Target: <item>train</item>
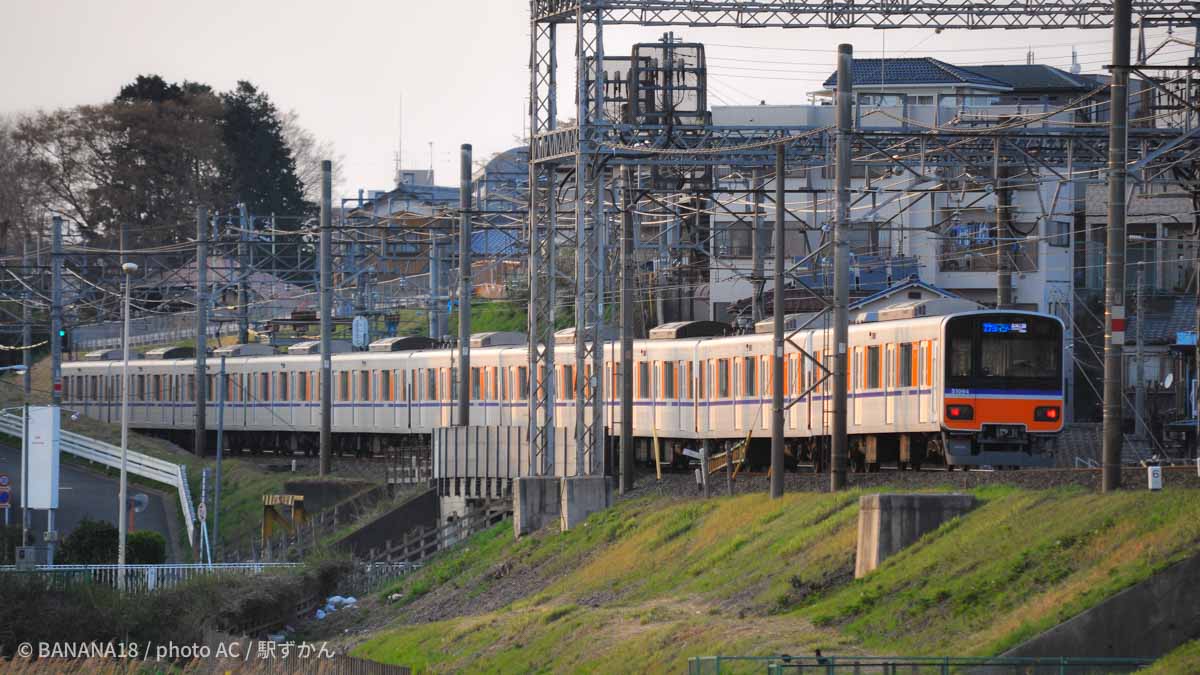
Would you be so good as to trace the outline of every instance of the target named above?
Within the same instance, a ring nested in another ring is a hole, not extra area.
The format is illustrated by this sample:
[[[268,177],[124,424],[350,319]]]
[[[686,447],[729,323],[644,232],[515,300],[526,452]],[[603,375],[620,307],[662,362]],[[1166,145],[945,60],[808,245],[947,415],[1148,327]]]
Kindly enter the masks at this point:
[[[939,464],[948,468],[1051,466],[1055,439],[1064,426],[1063,323],[1055,316],[1025,311],[981,310],[851,324],[847,347],[849,461],[856,471],[873,471],[891,463],[904,470]],[[711,442],[716,450],[748,442],[752,458],[769,452],[772,410],[772,335],[704,333],[702,321],[658,327],[634,343],[632,426],[637,459],[668,464],[686,462],[700,444]],[[338,452],[379,454],[452,423],[455,408],[457,351],[421,338],[394,338],[374,343],[370,351],[339,352],[331,357],[334,449]],[[224,358],[224,392],[217,392],[218,359],[207,360],[207,428],[216,431],[218,399],[224,402],[223,426],[227,449],[313,454],[317,450],[320,420],[320,355],[301,353]],[[828,466],[832,410],[833,331],[817,328],[791,332],[784,355],[785,439],[789,464],[810,463],[819,470]],[[521,333],[492,333],[473,336],[470,354],[470,424],[503,427],[528,425],[529,352]],[[195,430],[195,362],[193,358],[144,359],[130,361],[130,427],[190,445]],[[122,362],[82,360],[62,364],[64,405],[88,417],[115,423],[120,420]],[[604,372],[600,386],[609,438],[615,439],[621,426],[620,341],[604,342]],[[569,332],[555,344],[555,390],[575,392],[574,345]],[[570,393],[557,399],[556,425],[572,428],[575,423],[575,400]],[[590,365],[584,383],[592,383]]]

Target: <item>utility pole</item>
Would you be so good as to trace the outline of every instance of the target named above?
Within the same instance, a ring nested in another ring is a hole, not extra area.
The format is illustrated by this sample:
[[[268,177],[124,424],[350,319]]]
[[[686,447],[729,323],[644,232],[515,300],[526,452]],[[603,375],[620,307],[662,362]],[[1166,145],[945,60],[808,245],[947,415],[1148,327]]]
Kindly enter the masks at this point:
[[[784,327],[786,307],[784,296],[784,263],[785,243],[784,236],[785,196],[785,143],[781,142],[775,146],[775,202],[774,255],[773,284],[774,296],[772,380],[772,425],[770,496],[774,499],[783,497],[784,489]]]
[[[193,390],[195,418],[193,454],[204,458],[207,448],[207,389],[206,356],[208,307],[209,301],[207,282],[208,242],[208,220],[207,209],[201,205],[196,211],[197,245],[196,312],[195,383]]]
[[[434,340],[441,340],[444,332],[444,326],[441,319],[442,315],[441,299],[439,291],[441,286],[442,271],[441,248],[435,227],[430,234],[430,242],[429,253],[430,257],[429,272],[429,337]]]
[[[835,349],[833,383],[833,418],[831,446],[831,490],[837,491],[845,488],[848,451],[847,426],[847,404],[848,396],[847,363],[849,284],[849,245],[847,236],[850,225],[850,183],[853,86],[852,77],[853,53],[851,44],[841,44],[838,50],[838,68],[836,94],[837,116],[836,172],[836,213],[833,236],[834,256],[834,285],[833,328]]]
[[[996,138],[994,144],[994,188],[996,212],[996,225],[997,309],[1011,309],[1013,304],[1012,267],[1011,263],[1012,237],[1011,218],[1012,220],[1011,195],[1008,185],[1009,169],[1001,164],[1002,148],[1002,139]]]
[[[620,299],[621,347],[620,366],[621,380],[620,403],[621,416],[619,493],[624,495],[634,487],[633,463],[634,459],[632,422],[633,418],[633,298],[632,283],[634,208],[636,199],[632,168],[627,165],[622,167],[623,196],[624,200],[622,218],[620,263]]]
[[[320,352],[321,356],[320,391],[321,424],[319,439],[319,475],[326,476],[330,471],[332,443],[332,380],[331,357],[333,294],[331,235],[332,231],[332,191],[331,180],[332,164],[330,160],[323,160],[321,166],[322,171],[319,251],[320,265]]]
[[[21,546],[28,546],[28,533],[32,523],[28,503],[28,426],[30,401],[32,390],[32,324],[32,306],[33,296],[27,287],[22,290],[22,316],[23,320],[22,333],[23,343],[22,362],[25,368],[23,376],[23,409],[21,443],[21,489],[22,531]],[[28,239],[23,244],[22,266],[26,275],[30,275],[31,262],[29,254]]]
[[[751,236],[752,262],[751,278],[753,287],[752,300],[752,333],[756,324],[764,319],[765,307],[764,295],[765,281],[764,262],[765,250],[763,232],[763,192],[765,185],[762,169],[754,169],[752,176],[753,192],[753,213]]]
[[[63,328],[62,305],[62,269],[63,265],[62,236],[62,217],[54,216],[52,220],[51,265],[51,310],[50,315],[52,402],[53,406],[60,406],[62,399],[62,378],[61,374],[62,352],[62,341],[59,333]]]
[[[216,480],[214,492],[213,525],[212,542],[220,552],[219,525],[222,465],[224,438],[224,410],[226,383],[226,357],[223,353],[220,357],[220,365],[218,383],[217,403],[218,407],[217,414]]]
[[[1146,387],[1144,367],[1143,334],[1143,329],[1145,317],[1144,308],[1144,264],[1139,264],[1136,276],[1136,356],[1135,363],[1136,371],[1135,394],[1135,426],[1137,438],[1142,442],[1148,438],[1148,429],[1146,423]]]
[[[1128,89],[1130,54],[1131,0],[1115,0],[1112,49],[1112,82],[1110,88],[1110,122],[1108,176],[1108,217],[1105,300],[1106,312],[1105,322],[1102,489],[1106,492],[1115,491],[1121,484],[1120,465],[1122,440],[1123,348],[1126,318],[1125,306],[1126,186],[1128,127]]]
[[[249,292],[248,288],[249,266],[248,258],[249,238],[249,230],[252,226],[248,215],[247,206],[243,203],[238,204],[240,226],[238,249],[238,300],[239,344],[245,344],[249,342]]]
[[[460,190],[459,209],[460,213],[459,242],[459,286],[458,290],[459,316],[458,336],[459,346],[458,371],[459,375],[458,410],[457,421],[459,426],[470,426],[471,386],[470,347],[471,329],[471,302],[472,290],[471,267],[472,263],[471,252],[472,225],[470,212],[472,203],[471,192],[472,146],[464,143],[460,149]]]

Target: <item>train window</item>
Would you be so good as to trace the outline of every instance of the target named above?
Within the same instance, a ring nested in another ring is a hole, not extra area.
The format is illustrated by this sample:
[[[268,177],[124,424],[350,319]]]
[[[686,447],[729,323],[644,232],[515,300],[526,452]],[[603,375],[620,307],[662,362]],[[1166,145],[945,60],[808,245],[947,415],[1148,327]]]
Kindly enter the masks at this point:
[[[426,369],[425,387],[426,401],[433,401],[437,400],[437,373],[436,369]]]
[[[370,391],[371,379],[369,370],[359,370],[357,378],[359,383],[358,392],[358,401],[367,401],[371,400]]]
[[[756,361],[755,357],[744,357],[742,364],[743,370],[743,394],[747,396],[757,396],[757,378]]]
[[[689,400],[693,399],[693,388],[694,384],[693,373],[693,362],[681,362],[682,384],[682,395],[684,399]]]
[[[868,346],[866,350],[866,388],[871,389],[876,389],[882,387],[880,361],[881,359],[880,346]]]
[[[387,370],[383,370],[380,374],[381,379],[380,386],[381,399],[385,401],[392,401],[394,397],[393,388],[393,375],[391,371]]]
[[[642,361],[637,363],[638,369],[638,398],[645,399],[650,399],[650,388],[651,380],[649,362]]]
[[[481,399],[481,392],[482,388],[481,381],[481,369],[477,367],[472,367],[470,376],[471,380],[470,386],[471,396],[472,400],[477,400]]]
[[[728,398],[730,395],[730,359],[719,359],[717,362],[717,394],[719,398]]]
[[[672,400],[676,398],[676,364],[672,361],[667,361],[663,363],[663,398],[667,400]]]
[[[196,401],[196,379],[194,374],[189,374],[187,377],[186,401]]]
[[[489,382],[490,398],[493,400],[498,400],[503,397],[504,393],[503,379],[504,373],[503,369],[494,366],[490,368],[490,377]]]
[[[711,368],[711,362],[707,361],[700,361],[697,376],[697,398],[704,401],[707,397],[706,380],[707,371]]]
[[[589,362],[585,367],[583,379],[583,387],[585,400],[593,396],[591,383],[592,379],[592,367]]]
[[[528,399],[529,395],[529,383],[527,366],[519,366],[517,369],[517,390],[519,399]]]
[[[898,382],[900,387],[910,387],[914,385],[913,376],[914,372],[913,345],[910,343],[904,343],[899,346]]]
[[[346,401],[350,400],[350,373],[347,371],[338,372],[339,384],[338,401]]]
[[[288,401],[290,392],[289,389],[289,380],[290,374],[286,372],[278,373],[278,379],[276,385],[276,396],[279,401]]]
[[[270,373],[260,373],[258,380],[258,400],[263,401],[270,401]],[[251,396],[253,397],[253,392],[251,392]]]
[[[302,401],[309,401],[309,380],[310,374],[306,372],[297,373],[297,400]]]
[[[574,365],[566,364],[561,369],[562,377],[561,381],[562,393],[567,394],[574,395],[576,383],[574,369]]]

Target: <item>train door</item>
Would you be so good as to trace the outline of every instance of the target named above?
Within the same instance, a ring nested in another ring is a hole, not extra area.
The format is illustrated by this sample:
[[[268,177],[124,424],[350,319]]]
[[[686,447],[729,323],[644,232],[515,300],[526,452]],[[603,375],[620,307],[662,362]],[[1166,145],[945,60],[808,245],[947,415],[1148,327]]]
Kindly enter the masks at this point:
[[[885,345],[884,373],[883,377],[884,419],[885,425],[891,425],[895,423],[896,412],[895,408],[896,404],[895,390],[896,382],[896,371],[895,364],[896,348],[894,344]]]
[[[757,393],[759,401],[758,415],[760,429],[769,430],[773,413],[772,409],[773,401],[773,383],[770,379],[773,375],[773,366],[770,356],[758,356],[757,361]]]
[[[860,381],[863,376],[863,348],[853,348],[853,355],[851,373],[848,379],[852,385],[849,388],[852,402],[849,407],[851,412],[851,418],[850,423],[856,426],[862,424],[862,411],[863,399],[860,395],[862,388],[862,382]]]
[[[919,342],[918,378],[917,382],[918,388],[917,404],[918,412],[918,422],[922,424],[930,421],[929,413],[932,405],[932,388],[928,378],[929,370],[927,366],[930,356],[930,342],[924,340]]]

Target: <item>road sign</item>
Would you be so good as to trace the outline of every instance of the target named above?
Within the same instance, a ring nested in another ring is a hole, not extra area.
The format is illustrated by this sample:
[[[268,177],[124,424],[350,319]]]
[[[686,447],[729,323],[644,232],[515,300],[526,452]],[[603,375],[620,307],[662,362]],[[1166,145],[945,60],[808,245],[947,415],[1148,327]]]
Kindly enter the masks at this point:
[[[0,487],[8,487],[10,484],[10,479],[8,475],[0,472]]]
[[[6,509],[10,507],[11,497],[10,488],[6,487],[0,487],[0,509]]]

